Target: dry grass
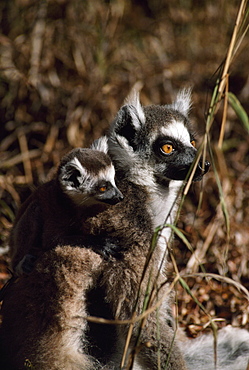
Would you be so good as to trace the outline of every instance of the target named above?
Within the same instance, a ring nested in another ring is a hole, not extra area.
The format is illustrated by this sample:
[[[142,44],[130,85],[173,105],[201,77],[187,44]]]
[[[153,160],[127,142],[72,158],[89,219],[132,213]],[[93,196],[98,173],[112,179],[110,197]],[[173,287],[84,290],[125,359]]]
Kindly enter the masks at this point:
[[[139,80],[143,86],[141,97],[143,104],[170,103],[178,89],[189,85],[193,86],[193,98],[192,121],[196,130],[205,141],[199,140],[199,144],[212,162],[212,168],[201,184],[193,184],[187,193],[177,226],[187,238],[194,251],[190,251],[179,234],[176,238],[172,259],[192,294],[181,284],[177,289],[179,323],[186,328],[188,334],[194,336],[214,319],[221,325],[230,324],[248,327],[248,300],[235,284],[240,283],[249,290],[249,240],[248,235],[249,213],[249,138],[245,120],[237,118],[242,114],[234,95],[238,98],[245,111],[249,111],[248,41],[246,37],[240,42],[243,32],[238,32],[235,39],[232,38],[238,10],[237,1],[183,1],[176,5],[175,1],[128,1],[124,0],[102,1],[53,0],[40,2],[29,0],[18,0],[14,2],[4,1],[0,6],[0,18],[2,33],[0,37],[0,110],[1,114],[0,143],[0,239],[4,251],[15,212],[20,203],[36,185],[50,178],[60,157],[72,147],[87,146],[106,130],[130,89]],[[2,283],[7,277],[8,257],[4,253],[1,257],[0,276]],[[227,55],[229,64],[223,64],[219,74],[214,74]],[[209,279],[210,274],[217,274],[224,278],[217,280]],[[195,274],[204,271],[208,273],[205,277]],[[247,20],[240,30],[246,30]],[[232,55],[228,52],[232,43]],[[207,111],[211,101],[211,110]]]

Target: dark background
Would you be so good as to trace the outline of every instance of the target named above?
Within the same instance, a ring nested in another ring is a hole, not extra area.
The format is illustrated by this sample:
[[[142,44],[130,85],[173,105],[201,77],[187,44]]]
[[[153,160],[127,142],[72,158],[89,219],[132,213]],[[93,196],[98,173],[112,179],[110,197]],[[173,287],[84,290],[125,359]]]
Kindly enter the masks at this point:
[[[15,0],[2,0],[0,4],[0,164],[0,231],[1,253],[0,276],[2,284],[8,277],[7,268],[8,258],[6,254],[9,233],[17,207],[35,186],[51,177],[61,156],[73,147],[86,146],[105,132],[132,87],[136,84],[141,88],[141,100],[144,105],[171,103],[179,88],[191,86],[193,90],[193,106],[190,117],[200,141],[205,128],[206,116],[213,89],[230,42],[239,6],[239,1],[211,0],[163,0],[108,0],[53,0],[49,1]],[[192,252],[176,237],[174,255],[179,271],[191,273],[205,271],[217,274],[222,277],[221,281],[193,276],[185,279],[194,294],[213,318],[221,318],[219,325],[232,324],[236,326],[248,326],[248,303],[244,294],[225,278],[229,277],[249,288],[249,232],[249,135],[230,106],[226,122],[223,150],[216,155],[222,117],[222,108],[218,111],[210,133],[210,149],[214,157],[214,164],[202,183],[193,185],[185,201],[178,225],[192,245],[193,249],[202,252],[201,264],[191,259]],[[249,111],[249,89],[248,68],[249,64],[248,39],[246,35],[230,68],[229,90],[235,94],[247,112]],[[208,314],[202,312],[194,300],[181,287],[177,289],[180,325],[185,327],[189,335],[195,336],[209,320]],[[220,177],[230,224],[230,234],[227,233],[226,222],[220,207],[219,193],[215,173]],[[203,200],[198,208],[200,196]]]

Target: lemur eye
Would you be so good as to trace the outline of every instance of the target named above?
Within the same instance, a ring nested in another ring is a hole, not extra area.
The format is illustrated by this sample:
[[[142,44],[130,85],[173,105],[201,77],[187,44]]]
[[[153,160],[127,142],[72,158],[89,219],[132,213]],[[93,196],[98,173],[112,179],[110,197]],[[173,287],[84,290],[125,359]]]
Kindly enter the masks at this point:
[[[105,192],[107,189],[107,187],[105,186],[101,186],[99,189],[100,192]]]
[[[193,140],[190,142],[193,147],[195,148],[196,146],[196,142],[197,141]]]
[[[174,148],[172,144],[164,144],[161,148],[162,152],[166,154],[171,154],[174,150]]]

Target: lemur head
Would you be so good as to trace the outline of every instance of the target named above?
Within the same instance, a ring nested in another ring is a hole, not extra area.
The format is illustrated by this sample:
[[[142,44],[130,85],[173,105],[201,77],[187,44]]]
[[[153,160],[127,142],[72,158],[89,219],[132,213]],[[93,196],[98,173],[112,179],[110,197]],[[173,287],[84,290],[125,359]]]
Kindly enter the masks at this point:
[[[57,176],[60,187],[63,193],[67,195],[76,205],[85,207],[100,203],[115,204],[119,202],[123,199],[123,195],[116,186],[114,178],[115,176],[115,170],[110,158],[107,154],[108,149],[106,137],[102,137],[88,149],[78,148],[73,150],[62,158],[58,170]]]
[[[190,123],[188,119],[188,113],[190,106],[190,90],[182,90],[177,96],[176,101],[171,105],[160,106],[154,105],[142,107],[140,103],[138,93],[134,92],[128,99],[126,104],[119,111],[110,131],[109,138],[109,149],[111,157],[114,162],[117,169],[125,174],[128,174],[135,181],[141,184],[148,185],[156,180],[157,184],[165,184],[171,180],[184,180],[186,177],[196,157],[197,151],[195,147],[195,140],[190,127]],[[206,161],[202,169],[202,161],[200,161],[197,166],[194,176],[195,181],[200,180],[209,168],[209,162]],[[153,181],[151,178],[151,172],[153,172]]]

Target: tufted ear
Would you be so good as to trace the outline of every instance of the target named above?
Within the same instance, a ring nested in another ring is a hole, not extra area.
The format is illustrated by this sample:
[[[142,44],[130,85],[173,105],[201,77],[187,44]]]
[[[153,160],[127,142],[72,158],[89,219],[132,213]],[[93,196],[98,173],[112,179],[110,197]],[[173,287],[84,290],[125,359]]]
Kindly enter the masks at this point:
[[[126,103],[119,111],[114,121],[110,131],[111,136],[118,136],[126,139],[129,145],[133,147],[134,143],[134,139],[137,133],[145,123],[145,117],[144,112],[139,99],[139,94],[137,91],[133,91],[128,97],[125,102]]]
[[[115,119],[109,131],[108,137],[109,153],[112,160],[115,164],[115,168],[121,169],[126,174],[129,172],[130,168],[134,167],[135,163],[135,159],[137,146],[136,142],[140,132],[145,123],[145,115],[139,99],[139,94],[137,90],[133,90],[132,92],[125,101],[125,105],[121,108],[117,114]]]
[[[106,154],[108,153],[108,140],[106,136],[104,136],[94,141],[90,147],[90,149],[97,150],[102,152]]]
[[[64,190],[67,192],[71,190],[78,189],[79,187],[84,181],[88,176],[88,174],[76,156],[75,157],[63,165],[59,168],[59,181]]]
[[[186,88],[184,89],[183,89],[177,94],[175,102],[171,105],[171,108],[178,111],[187,117],[190,109],[191,107],[191,88]]]
[[[135,88],[133,89],[132,89],[130,93],[125,100],[125,105],[131,106],[135,108],[136,112],[138,117],[141,122],[144,122],[145,120],[144,112],[142,106],[140,102],[140,98],[139,91]]]

